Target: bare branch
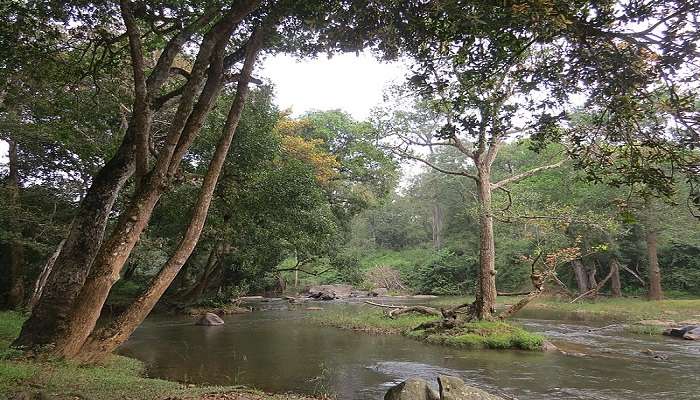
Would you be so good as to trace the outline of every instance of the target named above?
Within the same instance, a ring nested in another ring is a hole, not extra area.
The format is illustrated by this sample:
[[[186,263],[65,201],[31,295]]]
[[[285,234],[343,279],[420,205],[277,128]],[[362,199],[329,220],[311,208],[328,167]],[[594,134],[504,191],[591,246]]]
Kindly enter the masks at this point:
[[[564,159],[556,163],[534,168],[528,171],[515,175],[492,184],[492,189],[499,189],[502,187],[511,183],[517,182],[526,178],[534,175],[542,171],[557,168],[564,164],[567,159]]]

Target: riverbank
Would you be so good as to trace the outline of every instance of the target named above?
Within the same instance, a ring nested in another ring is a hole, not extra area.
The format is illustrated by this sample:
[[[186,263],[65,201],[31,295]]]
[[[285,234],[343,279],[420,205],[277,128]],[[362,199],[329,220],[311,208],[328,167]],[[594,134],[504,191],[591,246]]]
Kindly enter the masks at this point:
[[[535,351],[542,349],[546,339],[541,335],[528,332],[516,325],[503,322],[472,322],[450,330],[437,332],[431,329],[414,329],[424,323],[439,320],[435,316],[415,315],[403,315],[393,319],[386,316],[382,311],[369,308],[365,308],[358,310],[339,310],[327,311],[313,316],[311,320],[320,325],[363,332],[373,334],[392,334],[401,335],[427,343],[467,349],[515,349]]]
[[[269,394],[237,386],[198,386],[145,377],[143,364],[137,360],[121,356],[114,355],[102,366],[83,366],[68,362],[55,360],[41,361],[25,358],[18,352],[8,347],[18,334],[25,317],[21,313],[11,312],[0,312],[0,399],[10,399],[19,394],[24,394],[29,397],[16,397],[24,399],[32,398],[110,400],[151,400],[155,399],[212,400],[309,400],[313,398],[291,394]]]
[[[561,300],[553,298],[544,298],[533,300],[522,312],[522,316],[535,311],[540,319],[550,314],[553,319],[589,321],[594,322],[635,322],[641,320],[666,320],[676,323],[681,323],[687,320],[700,320],[700,299],[673,299],[657,301],[648,301],[642,298],[607,298],[601,297],[595,300],[583,300],[572,304],[567,300]],[[437,299],[430,304],[434,306],[451,306],[465,302],[465,298],[451,298]],[[516,303],[521,297],[509,296],[498,296],[497,306],[500,310],[507,305]]]

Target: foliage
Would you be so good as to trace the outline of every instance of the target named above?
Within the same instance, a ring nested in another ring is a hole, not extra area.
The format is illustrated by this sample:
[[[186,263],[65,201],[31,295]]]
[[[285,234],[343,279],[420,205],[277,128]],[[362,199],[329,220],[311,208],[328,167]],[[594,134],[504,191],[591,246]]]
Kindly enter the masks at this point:
[[[453,251],[447,250],[441,250],[433,255],[432,257],[421,265],[417,267],[409,277],[408,281],[417,292],[423,294],[448,295],[455,295],[464,294],[474,289],[470,286],[475,279],[478,265],[478,260],[472,256],[459,255]]]

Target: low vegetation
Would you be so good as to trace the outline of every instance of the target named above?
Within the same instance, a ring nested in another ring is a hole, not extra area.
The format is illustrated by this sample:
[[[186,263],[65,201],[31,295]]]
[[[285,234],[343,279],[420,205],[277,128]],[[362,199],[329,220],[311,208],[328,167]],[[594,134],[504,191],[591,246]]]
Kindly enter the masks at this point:
[[[435,316],[415,315],[406,315],[393,319],[388,317],[381,311],[372,309],[328,311],[313,317],[314,322],[322,325],[376,334],[398,334],[428,343],[468,349],[507,349],[540,350],[545,340],[543,336],[528,332],[518,326],[508,323],[483,321],[467,323],[457,328],[445,331],[437,331],[429,329],[414,329],[424,323],[437,320]]]

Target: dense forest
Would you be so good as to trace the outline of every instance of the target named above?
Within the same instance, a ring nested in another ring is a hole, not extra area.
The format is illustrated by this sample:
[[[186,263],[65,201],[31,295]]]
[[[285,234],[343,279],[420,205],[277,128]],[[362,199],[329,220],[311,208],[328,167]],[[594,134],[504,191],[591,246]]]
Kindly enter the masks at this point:
[[[651,301],[700,297],[700,159],[698,77],[700,5],[692,1],[254,1],[28,1],[0,4],[0,280],[1,306],[27,317],[12,346],[19,351],[87,362],[101,362],[130,337],[150,312],[237,305],[242,296],[296,296],[315,284],[351,284],[360,291],[394,295],[448,295],[474,299],[442,312],[442,327],[454,328],[456,312],[472,321],[505,320],[542,296],[577,302],[613,297],[641,298]],[[283,53],[305,58],[369,50],[379,59],[407,63],[407,78],[386,89],[385,100],[364,121],[341,110],[312,111],[297,115],[276,105],[274,85],[256,70],[263,58]],[[496,299],[515,296],[519,300],[502,310]]]

